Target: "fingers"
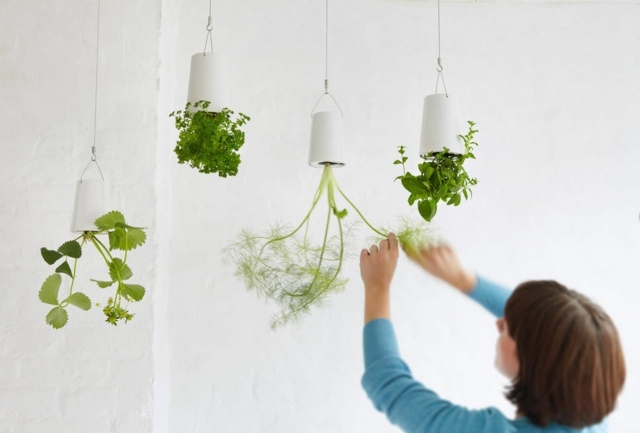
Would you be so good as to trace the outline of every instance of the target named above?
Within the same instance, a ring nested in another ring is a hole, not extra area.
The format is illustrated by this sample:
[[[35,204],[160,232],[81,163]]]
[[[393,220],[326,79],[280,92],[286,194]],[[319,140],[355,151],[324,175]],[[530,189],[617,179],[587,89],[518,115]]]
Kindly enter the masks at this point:
[[[381,251],[397,250],[399,246],[397,238],[394,233],[389,233],[389,237],[380,241],[378,245],[373,245],[368,249],[370,250],[364,249],[361,252],[361,258],[377,253]]]
[[[379,249],[382,250],[386,250],[397,249],[398,247],[398,242],[396,237],[394,233],[389,233],[388,238],[384,239],[379,242]]]
[[[390,234],[389,232],[389,236],[388,240],[390,249],[394,249],[397,250],[398,248],[398,241],[396,236],[395,233],[391,232]]]

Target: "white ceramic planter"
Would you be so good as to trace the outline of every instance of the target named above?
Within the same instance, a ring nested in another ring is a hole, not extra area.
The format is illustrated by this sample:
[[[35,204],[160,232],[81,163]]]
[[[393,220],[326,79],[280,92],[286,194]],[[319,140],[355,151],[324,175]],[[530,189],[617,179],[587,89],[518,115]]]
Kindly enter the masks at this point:
[[[423,116],[421,134],[420,155],[425,155],[431,152],[438,152],[442,151],[444,147],[448,148],[450,153],[456,153],[460,154],[464,152],[463,140],[458,136],[462,133],[460,126],[458,101],[454,96],[442,94],[433,94],[425,97],[424,101]]]
[[[309,165],[316,167],[323,167],[328,163],[332,166],[337,167],[341,167],[345,165],[343,154],[343,140],[342,117],[340,113],[333,111],[322,111],[312,114],[312,120],[311,135],[309,157]]]
[[[77,184],[72,222],[71,230],[75,232],[94,231],[98,230],[94,223],[96,219],[108,212],[106,200],[106,181],[99,179],[80,179]]]
[[[199,53],[192,56],[188,92],[188,102],[194,103],[203,100],[211,102],[207,110],[208,112],[219,112],[224,108],[229,106],[229,94],[227,80],[227,66],[226,59],[222,54],[216,53]]]

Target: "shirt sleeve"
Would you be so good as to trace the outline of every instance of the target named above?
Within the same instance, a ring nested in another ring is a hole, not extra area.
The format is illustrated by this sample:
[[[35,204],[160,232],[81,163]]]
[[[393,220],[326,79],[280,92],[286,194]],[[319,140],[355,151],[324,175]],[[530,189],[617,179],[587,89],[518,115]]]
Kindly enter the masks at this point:
[[[481,276],[477,276],[477,283],[468,296],[477,302],[495,316],[499,318],[504,316],[504,311],[506,303],[512,292],[511,290],[485,279]]]
[[[414,379],[408,367],[400,358],[392,323],[386,319],[377,319],[365,324],[363,340],[364,346],[365,370],[361,384],[377,410],[383,412],[392,423],[409,433],[502,433],[515,431],[509,420],[497,409],[470,410],[441,399],[438,395]]]

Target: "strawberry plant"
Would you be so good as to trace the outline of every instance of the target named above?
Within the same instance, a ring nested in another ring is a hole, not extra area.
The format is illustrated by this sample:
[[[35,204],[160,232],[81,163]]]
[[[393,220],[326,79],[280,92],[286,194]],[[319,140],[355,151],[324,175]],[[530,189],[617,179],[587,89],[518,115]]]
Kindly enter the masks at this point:
[[[89,310],[92,304],[90,299],[85,293],[74,291],[77,278],[77,266],[85,245],[93,245],[106,264],[109,278],[102,280],[91,279],[103,290],[114,286],[115,290],[103,310],[106,317],[106,322],[116,326],[120,321],[129,322],[135,316],[127,310],[126,302],[132,301],[136,302],[141,300],[145,293],[145,288],[137,284],[132,284],[128,280],[134,275],[127,264],[128,252],[143,244],[146,240],[144,229],[127,225],[124,217],[119,211],[112,211],[97,219],[95,224],[99,231],[86,231],[75,239],[65,242],[56,251],[41,247],[41,254],[46,263],[50,265],[58,264],[53,274],[46,278],[39,292],[39,298],[43,303],[55,306],[46,315],[46,322],[56,329],[65,326],[68,320],[67,306],[72,305],[83,310]],[[69,289],[64,295],[60,293],[64,275],[70,278]],[[111,253],[116,250],[123,251],[123,258],[116,257]],[[107,237],[109,247],[100,239],[101,235]]]

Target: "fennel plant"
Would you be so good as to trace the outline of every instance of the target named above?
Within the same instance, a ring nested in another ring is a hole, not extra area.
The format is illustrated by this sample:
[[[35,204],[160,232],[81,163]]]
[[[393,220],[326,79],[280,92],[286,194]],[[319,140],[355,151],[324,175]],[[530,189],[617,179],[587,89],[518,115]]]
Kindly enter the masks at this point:
[[[328,295],[342,291],[349,280],[341,276],[345,259],[349,254],[349,244],[353,229],[353,223],[346,223],[347,209],[339,207],[336,198],[341,197],[354,210],[365,225],[373,232],[377,239],[386,238],[390,232],[373,226],[339,187],[330,165],[326,163],[320,183],[315,193],[310,209],[299,224],[292,228],[277,224],[264,234],[258,235],[246,230],[241,231],[236,242],[227,247],[224,251],[236,267],[236,275],[243,279],[248,290],[255,290],[259,296],[279,304],[280,312],[272,318],[271,327],[275,328],[296,320],[310,311],[311,307],[321,305]],[[405,249],[417,250],[432,243],[431,230],[422,220],[417,224],[404,219],[396,235]],[[321,243],[315,245],[310,239],[310,219],[324,195],[327,201]]]

